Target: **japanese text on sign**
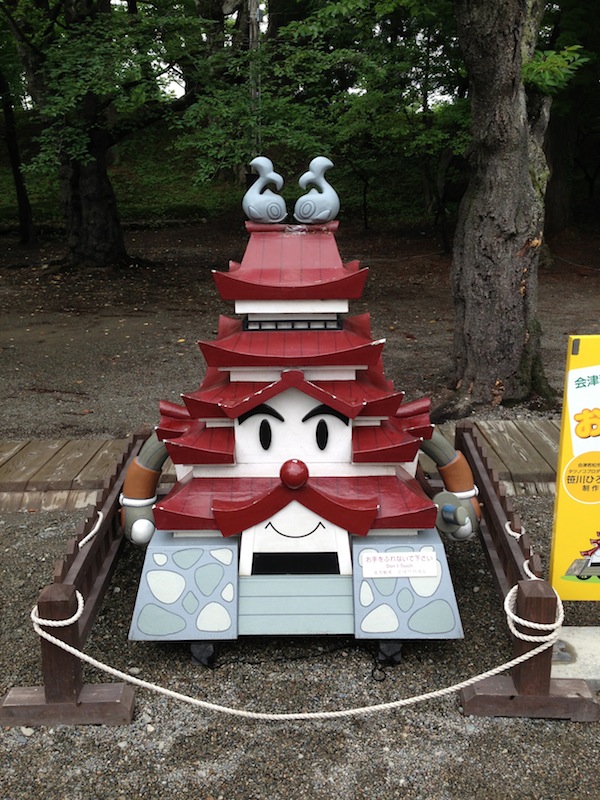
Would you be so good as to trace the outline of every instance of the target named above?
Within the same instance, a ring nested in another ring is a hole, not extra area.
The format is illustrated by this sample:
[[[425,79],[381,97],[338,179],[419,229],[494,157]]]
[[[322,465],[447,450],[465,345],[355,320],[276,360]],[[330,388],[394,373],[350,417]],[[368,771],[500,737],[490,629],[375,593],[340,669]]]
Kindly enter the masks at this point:
[[[577,501],[585,503],[595,503],[600,502],[600,459],[600,453],[592,453],[594,452],[575,457],[566,467],[563,476],[564,486],[570,496]]]
[[[364,554],[362,559],[363,575],[366,578],[403,577],[413,578],[422,577],[435,577],[437,573],[437,560],[435,551],[425,551],[423,552],[393,552]]]
[[[590,374],[586,376],[578,376],[574,381],[574,389],[583,389],[589,387],[595,387],[600,386],[600,374]]]

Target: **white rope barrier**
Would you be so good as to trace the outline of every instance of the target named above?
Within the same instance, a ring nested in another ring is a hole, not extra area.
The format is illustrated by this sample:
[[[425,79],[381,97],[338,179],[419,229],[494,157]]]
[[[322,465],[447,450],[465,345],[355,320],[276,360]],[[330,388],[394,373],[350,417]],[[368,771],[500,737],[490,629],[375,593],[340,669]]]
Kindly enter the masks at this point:
[[[557,617],[554,623],[544,624],[523,620],[514,614],[517,585],[507,595],[505,602],[508,623],[515,636],[526,641],[540,643],[538,647],[488,671],[445,688],[390,702],[335,711],[278,713],[249,711],[225,706],[196,698],[165,688],[123,672],[107,665],[58,639],[40,627],[65,627],[77,621],[83,612],[84,603],[82,595],[77,591],[78,609],[71,618],[63,620],[45,620],[40,618],[36,606],[30,613],[34,629],[38,635],[88,664],[120,680],[202,709],[253,720],[274,721],[324,720],[351,717],[402,708],[455,693],[482,680],[492,677],[510,669],[540,654],[553,645],[558,638],[564,615],[562,604],[558,595]],[[516,624],[548,633],[537,636],[527,636],[516,629]]]
[[[522,524],[520,532],[515,531],[511,528],[510,521],[508,519],[504,526],[506,533],[518,541],[525,533],[525,528]]]
[[[514,585],[507,594],[504,601],[504,608],[507,618],[507,623],[509,628],[514,636],[524,641],[535,643],[542,639],[554,643],[558,638],[559,632],[564,620],[564,608],[559,595],[555,592],[557,600],[557,607],[556,618],[553,623],[537,623],[518,617],[514,612],[517,597],[518,585]],[[517,629],[515,625],[520,625],[533,630],[548,632],[547,636],[540,636],[525,634]]]
[[[102,524],[104,517],[103,513],[100,511],[98,511],[98,518],[94,527],[90,530],[86,536],[79,541],[78,546],[79,549],[83,548],[87,543],[92,540],[99,530]]]
[[[84,599],[81,593],[76,590],[76,596],[78,607],[76,612],[70,618],[58,620],[52,620],[40,618],[38,612],[37,605],[33,608],[30,615],[36,632],[38,632],[36,626],[42,625],[46,627],[55,627],[53,628],[67,627],[79,620],[83,613],[84,609]]]
[[[510,521],[507,521],[504,526],[506,533],[513,538],[518,541],[525,535],[525,527],[521,525],[521,531],[519,532],[515,531],[511,528]],[[527,578],[534,580],[540,580],[539,576],[534,574],[529,565],[529,559],[524,561],[522,569]],[[533,551],[530,547],[530,557],[533,556]]]
[[[541,580],[541,578],[534,573],[531,569],[529,565],[529,558],[523,562],[522,567],[523,571],[527,576],[530,580]]]

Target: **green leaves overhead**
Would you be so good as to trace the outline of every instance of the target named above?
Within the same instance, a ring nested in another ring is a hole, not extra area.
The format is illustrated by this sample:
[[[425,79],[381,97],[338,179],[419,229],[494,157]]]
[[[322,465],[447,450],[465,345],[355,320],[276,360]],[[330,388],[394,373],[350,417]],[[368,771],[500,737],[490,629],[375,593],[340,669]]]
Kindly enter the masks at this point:
[[[267,15],[259,27],[250,23],[255,5],[243,0],[184,0],[174,3],[167,0],[59,0],[1,0],[0,33],[10,31],[14,64],[17,42],[24,69],[13,70],[15,86],[24,74],[40,127],[39,150],[29,164],[54,170],[66,157],[84,165],[97,156],[99,144],[106,151],[132,133],[160,121],[169,125],[178,149],[190,158],[190,177],[201,184],[218,177],[241,176],[251,158],[259,152],[270,154],[282,170],[293,171],[318,151],[330,155],[340,173],[383,187],[389,196],[389,164],[394,163],[402,173],[416,176],[409,191],[413,198],[423,185],[438,183],[437,165],[463,153],[469,144],[468,78],[457,41],[454,0],[274,0],[261,6]],[[555,24],[551,19],[543,48],[523,68],[524,79],[542,93],[555,93],[565,86],[588,56],[569,39],[552,38]]]
[[[590,60],[583,54],[581,45],[574,44],[566,47],[559,51],[554,50],[536,51],[532,59],[523,65],[522,70],[524,82],[533,86],[542,93],[550,95],[555,94],[566,87],[581,66]]]
[[[319,152],[329,153],[338,167],[370,160],[388,170],[386,159],[412,158],[419,146],[427,148],[426,159],[435,159],[441,148],[450,147],[454,153],[467,142],[468,114],[464,103],[452,114],[441,111],[465,83],[453,33],[452,3],[441,0],[432,3],[361,0],[342,0],[332,3],[315,3],[311,14],[286,26],[277,26],[277,37],[263,35],[256,50],[230,52],[218,82],[204,84],[202,95],[177,124],[182,133],[180,145],[197,153],[197,176],[200,181],[210,180],[224,168],[238,172],[258,152],[272,152],[280,167],[291,166]],[[438,123],[450,126],[443,131]]]

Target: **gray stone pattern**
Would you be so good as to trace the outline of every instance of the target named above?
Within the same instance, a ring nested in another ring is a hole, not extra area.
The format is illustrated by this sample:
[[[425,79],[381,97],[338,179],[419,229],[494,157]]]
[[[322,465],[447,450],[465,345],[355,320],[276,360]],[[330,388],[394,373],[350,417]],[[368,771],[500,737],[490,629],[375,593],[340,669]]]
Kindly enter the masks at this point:
[[[393,537],[370,535],[364,539],[353,538],[353,569],[355,636],[361,639],[438,639],[463,638],[463,630],[443,544],[436,530],[425,530],[414,535]],[[363,568],[366,557],[379,553],[412,553],[431,552],[432,548],[436,556],[436,575],[429,577],[364,577]]]
[[[133,614],[129,637],[133,640],[230,640],[238,637],[237,609],[238,603],[238,540],[216,537],[174,537],[171,532],[155,531],[147,549]]]

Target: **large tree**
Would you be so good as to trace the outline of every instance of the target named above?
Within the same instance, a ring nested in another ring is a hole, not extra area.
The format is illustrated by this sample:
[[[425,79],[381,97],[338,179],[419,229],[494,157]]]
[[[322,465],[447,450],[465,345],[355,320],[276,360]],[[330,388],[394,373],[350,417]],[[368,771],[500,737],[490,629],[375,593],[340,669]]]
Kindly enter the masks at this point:
[[[52,4],[44,0],[1,0],[0,9],[17,43],[30,94],[43,129],[41,153],[37,163],[58,170],[65,214],[69,260],[76,265],[118,266],[128,262],[115,196],[107,171],[111,148],[129,134],[191,104],[214,69],[214,65],[225,46],[225,18],[219,1],[169,3],[160,0],[138,7],[136,0],[123,3],[106,0],[66,0]],[[180,98],[169,97],[164,88],[165,76],[180,76],[185,92]]]
[[[110,2],[89,0],[82,3],[69,0],[62,5],[51,6],[42,0],[24,3],[19,0],[6,0],[2,8],[19,48],[29,91],[49,146],[42,156],[59,170],[70,260],[95,266],[121,264],[127,258],[113,190],[107,175],[107,153],[114,141],[109,127],[103,122],[110,107],[106,94],[85,86],[85,77],[91,57],[99,64],[106,54],[91,46],[90,28],[104,16],[109,24]],[[77,48],[79,52],[79,77],[77,73]],[[114,65],[105,63],[104,68],[107,72]]]
[[[545,4],[538,0],[456,0],[458,33],[469,75],[472,116],[471,178],[461,205],[454,244],[452,280],[456,317],[454,346],[459,407],[463,409],[470,404],[522,400],[534,392],[545,393],[549,390],[543,372],[540,349],[540,328],[537,318],[539,244],[542,236],[546,173],[540,149],[547,123],[548,103],[535,96],[528,100],[522,78],[522,61],[532,57]]]

